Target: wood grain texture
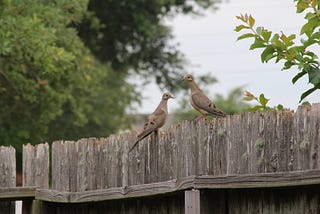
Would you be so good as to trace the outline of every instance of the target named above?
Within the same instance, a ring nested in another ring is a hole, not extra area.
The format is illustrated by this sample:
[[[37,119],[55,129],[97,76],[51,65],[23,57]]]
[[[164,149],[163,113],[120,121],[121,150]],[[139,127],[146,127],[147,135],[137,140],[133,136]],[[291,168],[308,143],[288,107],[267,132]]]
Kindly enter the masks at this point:
[[[174,179],[169,181],[131,186],[110,188],[106,189],[74,192],[66,192],[54,190],[42,189],[36,189],[36,199],[40,200],[53,202],[74,203],[101,201],[130,198],[136,198],[148,196],[160,195],[190,189],[242,189],[265,188],[292,187],[297,186],[320,185],[320,170],[307,170],[305,171],[270,173],[250,174],[237,175],[217,176],[203,175],[194,177],[194,176],[179,180]]]
[[[81,139],[77,141],[58,141],[53,143],[52,150],[53,189],[64,191],[83,191],[154,183],[176,179],[180,179],[195,175],[234,175],[253,174],[277,172],[287,172],[300,170],[319,169],[319,145],[320,103],[308,107],[302,106],[295,112],[285,110],[281,111],[272,110],[265,113],[247,113],[235,115],[229,115],[225,118],[215,118],[211,121],[203,120],[198,122],[190,121],[184,121],[164,131],[159,131],[157,135],[152,134],[140,142],[136,149],[129,154],[128,149],[136,137],[136,132],[112,135],[107,138],[95,138]]]
[[[14,200],[18,200],[27,199],[31,198],[31,199],[35,197],[35,193],[36,187],[0,187],[0,199]]]
[[[31,145],[32,144],[23,145],[23,186],[36,186],[40,188],[49,188],[49,156],[50,156],[48,143],[44,143],[46,144],[39,144],[35,146]]]
[[[11,146],[7,147],[3,146],[0,146],[0,187],[15,187],[16,185],[16,168],[15,149]],[[14,202],[0,202],[0,210],[5,213],[12,214],[16,213],[15,212],[15,206]]]
[[[200,205],[206,213],[212,210],[217,213],[268,213],[269,209],[273,213],[289,213],[293,210],[301,210],[305,213],[319,213],[320,169],[319,145],[320,141],[320,103],[310,106],[300,106],[296,112],[288,111],[269,111],[265,113],[246,113],[196,122],[192,121],[185,121],[151,135],[141,141],[134,151],[128,153],[129,147],[137,137],[135,132],[112,135],[106,138],[87,138],[76,141],[54,141],[51,148],[52,189],[49,189],[49,144],[41,144],[34,146],[28,144],[23,147],[23,183],[25,187],[20,189],[15,187],[15,150],[11,147],[0,147],[0,187],[0,198],[10,200],[18,198],[37,198],[39,206],[32,204],[32,209],[37,213],[96,213],[103,212],[128,213],[167,213],[184,213],[183,192],[187,190],[196,189],[200,190]],[[149,206],[143,200],[152,201],[153,197],[161,198],[161,201],[155,201]],[[10,203],[4,204],[11,209]],[[27,186],[37,186],[33,189]],[[175,200],[178,205],[174,205]]]
[[[200,206],[200,191],[198,190],[186,190],[185,193],[185,214],[199,214],[201,213]]]

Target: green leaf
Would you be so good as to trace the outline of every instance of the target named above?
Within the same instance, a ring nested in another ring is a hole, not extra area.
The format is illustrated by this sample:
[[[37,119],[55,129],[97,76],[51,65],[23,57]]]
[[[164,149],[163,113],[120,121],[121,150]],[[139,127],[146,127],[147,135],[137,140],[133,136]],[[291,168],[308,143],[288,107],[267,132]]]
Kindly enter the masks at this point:
[[[308,51],[303,54],[312,58],[310,59],[317,59],[318,57],[316,54],[310,51]]]
[[[243,29],[249,29],[249,27],[244,25],[238,25],[237,27],[236,25],[235,31],[238,32],[242,30]]]
[[[280,41],[280,37],[279,34],[274,34],[274,35],[271,40],[271,44],[274,45],[274,46],[282,49],[285,48],[285,47],[284,43]]]
[[[268,45],[270,46],[267,46],[261,54],[261,60],[262,62],[266,62],[271,59],[274,55],[273,54],[275,51],[273,47],[274,46]]]
[[[300,102],[305,98],[315,91],[320,88],[320,85],[319,85],[317,86],[316,86],[306,91],[301,95],[300,99],[299,103]]]
[[[265,41],[268,42],[270,38],[272,33],[270,32],[272,31],[264,30],[263,30],[261,34]]]
[[[237,40],[241,40],[246,38],[255,37],[255,34],[249,33],[245,33],[247,34],[244,34],[238,37]]]
[[[274,34],[271,40],[271,43],[275,43],[274,42],[279,40],[279,34],[275,33],[277,34]]]
[[[252,28],[253,27],[255,23],[255,20],[250,14],[249,19],[249,26]]]
[[[317,66],[317,68],[312,66],[311,65],[310,70],[308,73],[309,78],[309,82],[313,84],[314,85],[319,85],[320,83],[320,70]]]
[[[286,61],[284,64],[283,70],[289,69],[295,64],[291,62],[293,61]]]
[[[262,108],[263,110],[264,106],[258,105],[255,106],[251,108],[248,108],[247,111],[250,112],[254,112],[259,111],[260,112]]]
[[[268,102],[270,99],[265,98],[264,94],[262,94],[264,93],[260,94],[259,99],[259,103],[260,101],[261,105],[265,107]]]
[[[266,47],[266,44],[262,41],[260,39],[256,38],[254,42],[250,47],[249,49],[252,50],[254,49]]]
[[[278,104],[276,108],[278,108],[276,109],[280,111],[283,110],[284,107],[282,106],[284,105]]]
[[[310,12],[308,12],[305,16],[304,18],[308,20],[313,18],[317,16],[317,14]]]
[[[253,97],[247,96],[242,98],[244,99],[243,100],[247,101],[251,101],[255,98]]]
[[[258,110],[260,111],[258,112],[266,112],[271,108],[269,107],[264,106]]]
[[[305,101],[300,105],[307,106],[311,106],[310,102],[306,101]]]
[[[256,30],[257,34],[260,35],[261,35],[263,31],[263,27],[257,27]]]
[[[309,7],[309,4],[308,3],[303,1],[299,1],[297,5],[297,13],[301,13],[302,12]]]
[[[303,25],[300,31],[300,35],[305,34],[309,37],[310,37],[315,28],[319,26],[320,24],[320,22],[317,16],[316,17],[312,17],[314,18],[309,19],[307,23]]]
[[[289,36],[288,37],[284,34],[282,34],[280,38],[281,38],[281,39],[284,43],[285,45],[289,47],[290,46],[294,44],[295,43],[291,40],[295,39],[295,35],[293,34],[292,34]]]

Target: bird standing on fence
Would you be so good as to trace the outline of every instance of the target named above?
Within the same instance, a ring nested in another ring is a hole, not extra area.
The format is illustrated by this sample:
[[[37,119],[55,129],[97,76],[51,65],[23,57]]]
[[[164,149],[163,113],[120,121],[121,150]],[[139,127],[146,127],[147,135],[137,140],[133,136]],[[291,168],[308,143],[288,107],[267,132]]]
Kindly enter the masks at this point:
[[[171,94],[167,93],[164,93],[162,97],[161,101],[158,106],[155,110],[150,116],[149,114],[148,120],[145,122],[143,130],[138,136],[138,138],[130,149],[129,152],[131,152],[138,143],[140,141],[149,135],[153,132],[156,132],[157,134],[157,130],[162,127],[165,123],[168,113],[167,107],[167,103],[168,99],[173,98],[174,98]]]
[[[193,76],[190,74],[186,74],[183,79],[188,82],[191,91],[190,98],[190,102],[193,107],[198,111],[202,114],[194,120],[198,121],[203,118],[210,114],[215,116],[224,117],[227,115],[222,111],[217,108],[212,102],[202,91],[195,82]]]

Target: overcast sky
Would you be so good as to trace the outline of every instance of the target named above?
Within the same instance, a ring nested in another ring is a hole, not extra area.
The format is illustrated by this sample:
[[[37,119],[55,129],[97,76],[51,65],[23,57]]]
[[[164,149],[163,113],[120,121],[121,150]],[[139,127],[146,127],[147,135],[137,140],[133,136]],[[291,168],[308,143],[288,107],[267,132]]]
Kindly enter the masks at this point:
[[[294,33],[298,34],[301,26],[304,22],[304,14],[296,14],[294,0],[230,0],[220,5],[218,10],[214,12],[208,11],[205,16],[196,18],[188,16],[179,16],[170,21],[175,38],[175,42],[180,44],[179,48],[186,56],[192,65],[188,67],[187,73],[192,73],[196,74],[205,73],[210,73],[218,79],[218,83],[214,84],[205,89],[209,92],[208,97],[213,98],[216,93],[226,95],[229,91],[238,86],[245,86],[245,89],[257,95],[264,93],[267,98],[270,98],[270,106],[282,104],[286,107],[293,109],[297,108],[301,93],[312,86],[307,84],[307,78],[299,80],[294,86],[291,81],[292,77],[297,73],[296,69],[281,71],[282,63],[275,64],[273,60],[268,63],[261,63],[260,56],[261,50],[249,51],[248,48],[252,41],[247,40],[236,41],[236,38],[241,34],[234,31],[235,26],[242,23],[234,17],[242,13],[252,14],[256,21],[256,26],[263,26],[274,32],[278,32],[282,31],[286,34]],[[138,109],[138,113],[151,113],[157,105],[163,92],[158,89],[153,83],[150,86],[146,87],[143,94],[144,98],[142,106]],[[320,93],[318,92],[306,99],[311,102],[320,102]],[[178,101],[169,101],[169,112],[178,107]]]

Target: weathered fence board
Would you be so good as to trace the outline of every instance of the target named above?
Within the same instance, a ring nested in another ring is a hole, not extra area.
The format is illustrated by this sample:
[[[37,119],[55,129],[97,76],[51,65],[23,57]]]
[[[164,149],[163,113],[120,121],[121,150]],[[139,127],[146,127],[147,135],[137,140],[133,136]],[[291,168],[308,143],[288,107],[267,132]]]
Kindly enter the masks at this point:
[[[23,186],[35,186],[41,188],[49,188],[49,147],[48,143],[44,143],[46,144],[39,144],[35,146],[28,144],[23,146]]]
[[[99,139],[95,138],[81,139],[77,141],[55,141],[51,147],[51,189],[49,189],[50,152],[48,143],[34,146],[28,144],[23,147],[23,188],[15,189],[15,150],[11,147],[0,147],[0,198],[10,190],[12,195],[8,194],[7,199],[34,197],[45,202],[28,208],[36,209],[40,212],[53,203],[78,203],[70,209],[63,205],[58,205],[54,213],[68,213],[68,210],[77,210],[81,213],[91,212],[95,213],[113,207],[103,201],[122,199],[115,210],[125,213],[144,213],[162,210],[175,210],[179,213],[183,212],[184,208],[171,206],[171,201],[168,205],[153,203],[161,209],[148,207],[144,202],[129,202],[133,198],[156,196],[162,198],[168,194],[179,194],[179,205],[184,206],[183,190],[200,189],[214,199],[218,205],[214,210],[218,213],[222,210],[229,213],[243,212],[248,213],[258,212],[262,213],[269,209],[279,214],[290,208],[301,209],[313,213],[320,212],[320,208],[316,203],[319,199],[320,173],[320,103],[310,106],[300,106],[296,112],[288,111],[270,111],[266,113],[247,113],[235,115],[229,115],[225,118],[215,118],[211,121],[185,121],[157,134],[153,134],[141,141],[131,153],[127,153],[136,138],[136,133],[123,133]],[[280,199],[270,190],[263,191],[266,187],[270,188],[307,186],[313,184],[318,193],[309,194],[305,191],[300,198],[293,190],[292,202],[282,201],[286,206],[277,204]],[[208,198],[199,203],[206,211],[213,207]],[[105,207],[95,208],[81,203],[99,201],[98,207],[102,204]],[[236,202],[236,198],[241,196],[240,191],[246,197],[240,203]],[[295,203],[299,200],[304,201],[307,205]],[[32,196],[32,187],[36,189]],[[256,197],[247,197],[251,193]],[[217,193],[221,194],[222,198],[217,197]],[[263,204],[264,196],[267,201]],[[22,189],[31,186],[31,189]]]
[[[31,199],[35,198],[36,187],[0,187],[0,199],[13,200],[19,200],[28,198],[32,198]]]
[[[128,149],[135,139],[135,133],[128,133],[111,136],[107,138],[98,139],[94,138],[82,139],[76,142],[58,141],[53,143],[52,150],[53,189],[64,191],[82,191],[106,188],[120,187],[164,181],[183,178],[194,175],[217,175],[248,174],[272,172],[281,172],[314,169],[318,169],[320,159],[318,154],[320,138],[319,132],[320,116],[320,104],[315,104],[311,107],[299,107],[297,112],[285,111],[270,111],[266,113],[247,113],[219,118],[208,121],[203,120],[199,122],[185,121],[158,135],[153,134],[140,142],[134,151],[128,154]]]
[[[217,176],[209,175],[195,176],[177,180],[171,180],[162,182],[137,185],[126,187],[119,187],[97,190],[78,192],[65,192],[56,190],[40,189],[36,189],[35,198],[43,201],[69,203],[80,203],[94,201],[101,201],[134,198],[146,196],[160,195],[190,189],[224,189],[263,188],[288,187],[314,185],[320,185],[320,170],[307,170],[305,171],[271,173],[247,174],[235,175]]]
[[[16,185],[16,167],[15,150],[12,146],[8,147],[0,146],[0,187],[15,187]],[[13,214],[15,213],[15,206],[14,202],[0,202],[0,210],[4,212],[4,213]]]
[[[243,189],[239,190],[231,189],[226,192],[228,192],[227,197],[228,205],[226,213],[255,213],[290,214],[300,214],[302,213],[315,214],[319,213],[320,209],[319,204],[319,187],[303,187],[299,188],[286,188],[264,189]]]

